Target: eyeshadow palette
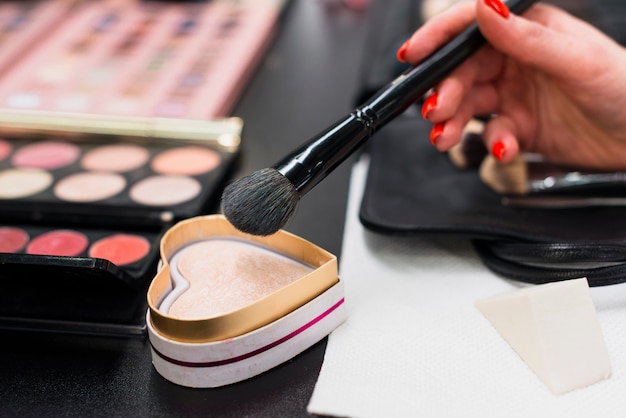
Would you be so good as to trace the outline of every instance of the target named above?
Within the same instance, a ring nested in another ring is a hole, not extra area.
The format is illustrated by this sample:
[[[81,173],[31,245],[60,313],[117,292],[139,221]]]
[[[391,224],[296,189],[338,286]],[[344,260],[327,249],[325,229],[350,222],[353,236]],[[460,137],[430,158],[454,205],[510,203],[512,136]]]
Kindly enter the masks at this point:
[[[177,139],[131,137],[123,135],[104,139],[95,135],[76,138],[61,130],[38,137],[7,132],[0,138],[0,215],[7,215],[14,219],[30,221],[70,222],[79,213],[82,223],[108,224],[110,219],[115,225],[132,225],[161,226],[164,222],[191,216],[200,213],[220,195],[216,193],[232,168],[238,153],[242,121],[237,118],[227,118],[216,121],[183,121],[169,120],[173,126],[184,122],[188,131],[193,123],[198,129],[196,134],[203,139],[185,139],[182,131]],[[134,118],[124,118],[125,122],[139,120]],[[7,119],[14,117],[18,114],[13,112]],[[117,214],[111,219],[111,210]]]
[[[34,30],[46,26],[45,41],[39,42],[14,65],[4,71],[0,80],[0,108],[184,118],[215,118],[227,116],[256,63],[262,55],[272,37],[284,0],[208,1],[177,2],[126,0],[85,0],[76,2],[68,13],[68,1],[57,1],[45,6],[55,11],[45,19],[29,20],[24,12],[17,16],[7,14],[4,21],[5,31]],[[1,51],[9,47],[0,43],[0,68],[7,67],[14,57],[7,54],[3,61]],[[53,25],[53,17],[60,13],[64,13],[62,24]],[[10,6],[17,7],[22,2],[13,2]],[[0,27],[4,24],[0,8]],[[44,0],[38,7],[43,8]]]

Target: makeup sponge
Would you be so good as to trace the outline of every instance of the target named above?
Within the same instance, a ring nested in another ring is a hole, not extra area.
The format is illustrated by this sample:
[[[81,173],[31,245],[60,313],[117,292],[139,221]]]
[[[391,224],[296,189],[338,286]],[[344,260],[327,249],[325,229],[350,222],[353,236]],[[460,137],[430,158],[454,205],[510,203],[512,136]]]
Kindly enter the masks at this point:
[[[477,302],[476,306],[508,343],[554,394],[561,394],[590,385],[609,377],[611,370],[609,358],[587,281],[583,278],[528,287],[508,294]]]

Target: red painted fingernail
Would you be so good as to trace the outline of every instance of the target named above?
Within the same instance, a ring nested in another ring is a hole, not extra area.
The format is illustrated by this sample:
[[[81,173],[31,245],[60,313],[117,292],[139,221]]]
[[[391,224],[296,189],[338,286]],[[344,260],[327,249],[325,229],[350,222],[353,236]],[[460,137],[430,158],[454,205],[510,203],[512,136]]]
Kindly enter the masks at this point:
[[[397,51],[396,56],[396,57],[399,62],[406,62],[406,52],[408,48],[409,44],[409,42],[407,39],[400,47]]]
[[[440,137],[443,132],[444,128],[444,123],[436,123],[431,130],[430,135],[430,141],[432,145],[436,145],[437,142],[439,137]]]
[[[508,18],[510,13],[508,7],[500,0],[484,0],[485,4],[496,12],[505,19]]]
[[[422,115],[424,119],[427,119],[428,114],[432,109],[436,108],[438,100],[438,93],[435,92],[425,100],[423,105],[422,108]]]
[[[503,158],[506,152],[506,148],[503,142],[502,141],[498,141],[493,145],[492,149],[492,153],[495,158],[501,161]]]

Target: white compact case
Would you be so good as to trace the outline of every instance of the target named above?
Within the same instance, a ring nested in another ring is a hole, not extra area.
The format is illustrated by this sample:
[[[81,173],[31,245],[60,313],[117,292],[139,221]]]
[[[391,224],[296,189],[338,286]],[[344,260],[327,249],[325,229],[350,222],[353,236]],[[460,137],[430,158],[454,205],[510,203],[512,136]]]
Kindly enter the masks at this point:
[[[343,284],[338,278],[336,257],[306,240],[284,231],[265,237],[249,235],[236,230],[221,214],[186,219],[172,227],[161,240],[161,267],[148,289],[147,325],[154,367],[163,377],[179,385],[202,388],[220,387],[247,379],[266,371],[292,358],[325,337],[346,319]],[[223,254],[213,251],[218,262],[214,263],[202,254],[203,246],[205,252],[212,248],[229,247]],[[212,289],[227,297],[211,300]],[[244,270],[246,277],[227,277]],[[230,305],[218,307],[224,299],[231,300]],[[241,252],[229,249],[231,245],[241,246]],[[235,295],[228,295],[230,282]]]

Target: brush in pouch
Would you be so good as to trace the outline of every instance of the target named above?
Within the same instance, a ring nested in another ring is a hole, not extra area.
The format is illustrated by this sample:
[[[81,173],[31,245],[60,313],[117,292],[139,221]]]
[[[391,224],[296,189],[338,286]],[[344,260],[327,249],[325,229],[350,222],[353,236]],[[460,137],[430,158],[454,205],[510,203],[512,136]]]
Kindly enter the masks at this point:
[[[405,115],[391,123],[372,138],[367,149],[370,155],[368,175],[359,215],[361,221],[368,229],[387,234],[446,234],[471,238],[484,263],[497,273],[514,279],[537,283],[587,276],[591,285],[603,285],[622,281],[623,259],[626,259],[626,207],[597,205],[552,209],[503,205],[501,196],[481,181],[477,168],[458,169],[451,161],[447,154],[438,152],[428,141],[431,124],[416,116]]]

